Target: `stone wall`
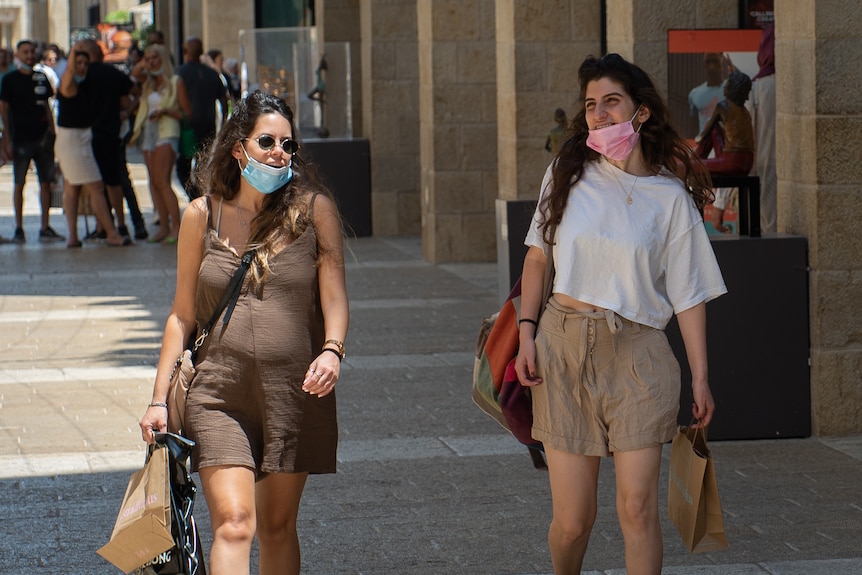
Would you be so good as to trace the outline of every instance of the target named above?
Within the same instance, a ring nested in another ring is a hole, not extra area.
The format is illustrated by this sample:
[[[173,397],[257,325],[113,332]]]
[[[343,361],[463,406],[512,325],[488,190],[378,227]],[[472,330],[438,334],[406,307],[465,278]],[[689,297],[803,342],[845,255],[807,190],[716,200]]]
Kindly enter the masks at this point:
[[[361,39],[362,111],[363,130],[370,141],[372,184],[372,224],[376,235],[416,235],[421,234],[419,182],[419,114],[418,82],[419,74],[416,9],[417,0],[360,0]]]
[[[494,202],[497,196],[497,128],[494,0],[418,0],[419,27],[421,191],[423,254],[430,262],[467,261],[489,261],[497,251],[494,221]]]
[[[254,10],[245,2],[221,2],[201,1],[202,38],[205,50],[218,48],[222,50],[226,58],[231,57],[240,58],[239,30],[254,30]],[[180,51],[180,60],[182,56]]]
[[[776,11],[776,68],[778,209],[778,230],[806,236],[809,246],[812,421],[815,435],[862,433],[862,234],[858,231],[862,217],[862,170],[858,159],[862,151],[862,102],[859,97],[862,73],[854,63],[862,60],[862,12],[855,0],[782,0]]]
[[[574,115],[578,97],[577,68],[586,55],[600,52],[600,22],[599,3],[589,0],[568,1],[558,0],[502,0],[497,3],[497,51],[498,73],[497,77],[499,198],[507,200],[537,198],[543,174],[552,158],[544,148],[548,132],[554,125],[555,108],[564,108],[570,120]]]

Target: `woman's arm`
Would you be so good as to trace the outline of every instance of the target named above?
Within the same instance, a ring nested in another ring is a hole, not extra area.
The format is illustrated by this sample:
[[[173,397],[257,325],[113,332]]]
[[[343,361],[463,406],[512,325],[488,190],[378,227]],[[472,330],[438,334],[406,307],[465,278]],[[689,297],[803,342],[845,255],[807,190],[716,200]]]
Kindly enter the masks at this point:
[[[177,103],[181,113],[179,120],[182,119],[182,114],[187,117],[191,117],[191,105],[187,90],[181,77],[178,76],[176,81],[177,95]]]
[[[142,84],[146,81],[148,77],[148,73],[146,67],[146,61],[142,58],[133,68],[129,75],[139,83]]]
[[[541,248],[531,246],[526,254],[521,278],[521,300],[520,319],[526,319],[537,321],[543,302],[541,301],[543,296],[545,271],[548,257]],[[522,385],[530,386],[542,383],[542,379],[536,376],[535,363],[535,334],[538,327],[530,322],[519,322],[519,351],[515,366],[516,372]]]
[[[165,327],[151,403],[166,403],[171,373],[176,360],[197,328],[195,317],[195,303],[199,270],[203,255],[202,237],[206,232],[208,212],[205,198],[199,198],[191,203],[183,216],[177,246],[177,281],[174,301]],[[152,432],[166,431],[167,421],[167,410],[163,407],[149,406],[140,423],[144,439],[150,444],[153,440]]]
[[[343,344],[349,327],[349,306],[346,285],[341,221],[334,202],[324,195],[316,195],[313,200],[313,222],[317,234],[319,253],[318,276],[321,308],[323,313],[325,340],[334,340]],[[322,397],[332,391],[340,373],[340,359],[335,353],[323,351],[312,361],[303,384],[303,391]],[[328,343],[323,347],[338,351],[338,344]]]
[[[70,54],[70,58],[67,62],[67,65],[60,79],[60,84],[58,90],[59,93],[66,98],[72,98],[76,96],[78,92],[78,84],[74,81],[75,73],[75,55],[77,52],[78,44],[75,44]]]
[[[699,425],[708,426],[714,414],[715,406],[708,381],[708,371],[706,333],[706,313],[705,302],[677,314],[677,319],[685,347],[692,376],[692,387],[694,402],[692,409],[693,416],[700,421]]]

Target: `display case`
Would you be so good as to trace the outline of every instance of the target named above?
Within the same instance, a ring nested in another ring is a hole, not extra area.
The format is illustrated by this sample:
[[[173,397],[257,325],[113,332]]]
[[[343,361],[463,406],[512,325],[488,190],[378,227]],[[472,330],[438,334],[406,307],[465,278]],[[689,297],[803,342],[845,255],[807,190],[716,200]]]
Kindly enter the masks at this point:
[[[348,43],[319,43],[316,27],[272,28],[240,31],[241,86],[244,94],[259,89],[284,98],[294,111],[297,128],[303,140],[332,138],[351,139],[353,135],[350,47]]]

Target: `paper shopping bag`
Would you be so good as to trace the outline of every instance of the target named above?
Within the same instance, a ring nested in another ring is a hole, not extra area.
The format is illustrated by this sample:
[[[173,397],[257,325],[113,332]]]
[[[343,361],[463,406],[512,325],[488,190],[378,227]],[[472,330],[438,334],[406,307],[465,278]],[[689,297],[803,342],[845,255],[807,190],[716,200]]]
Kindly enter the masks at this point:
[[[109,542],[96,552],[125,573],[129,573],[175,545],[171,530],[170,475],[168,465],[168,450],[162,447],[154,450],[143,468],[133,474],[129,481],[111,537]]]
[[[715,474],[714,463],[706,444],[705,429],[693,429],[682,426],[679,430],[672,444],[670,463],[668,499],[668,509],[670,518],[676,527],[689,551],[697,553],[726,549],[728,545],[724,531],[722,513]]]

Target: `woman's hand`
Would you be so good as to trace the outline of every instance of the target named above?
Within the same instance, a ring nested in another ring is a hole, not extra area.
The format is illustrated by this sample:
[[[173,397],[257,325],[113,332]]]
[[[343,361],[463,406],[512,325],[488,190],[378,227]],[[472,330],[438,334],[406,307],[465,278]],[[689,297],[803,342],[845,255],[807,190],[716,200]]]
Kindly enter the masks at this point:
[[[323,351],[318,356],[310,365],[307,371],[302,386],[303,391],[319,397],[323,397],[329,394],[334,388],[340,373],[340,360],[337,354],[327,351]]]
[[[699,422],[693,427],[707,427],[710,423],[715,411],[715,403],[708,383],[704,382],[693,382],[692,387],[694,402],[692,405],[692,413],[694,417]]]
[[[142,437],[145,442],[149,444],[153,443],[155,438],[154,436],[156,432],[167,432],[167,413],[168,411],[166,407],[150,405],[139,423],[142,431]]]
[[[531,338],[522,338],[519,347],[519,352],[515,364],[515,369],[520,383],[524,386],[535,386],[540,384],[544,381],[536,375],[535,361],[536,353],[535,341]]]

